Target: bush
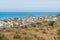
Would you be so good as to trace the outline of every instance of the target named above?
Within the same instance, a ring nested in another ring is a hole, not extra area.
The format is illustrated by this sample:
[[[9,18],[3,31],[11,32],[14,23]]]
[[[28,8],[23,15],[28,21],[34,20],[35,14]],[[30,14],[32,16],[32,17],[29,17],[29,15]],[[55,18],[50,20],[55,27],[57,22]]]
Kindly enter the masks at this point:
[[[39,33],[39,29],[35,29],[37,33],[38,31]]]
[[[20,39],[22,37],[20,35],[16,34],[14,34],[13,38],[16,39]]]
[[[24,32],[21,34],[25,35],[28,33]]]
[[[1,34],[0,35],[0,40],[8,40],[8,39],[5,35]]]
[[[12,30],[7,29],[6,32],[11,32]]]
[[[46,40],[42,37],[38,37],[37,40]]]
[[[42,37],[39,37],[36,35],[33,36],[38,40],[46,40]]]
[[[54,37],[54,40],[56,40],[56,37]]]
[[[32,27],[36,27],[36,25],[32,23],[30,24]]]
[[[25,40],[32,40],[32,37],[31,36],[27,36],[26,35]]]
[[[60,36],[60,30],[57,30],[58,35]]]
[[[60,37],[57,37],[57,40],[60,40]]]
[[[47,24],[49,24],[49,26],[53,26],[55,22],[56,21],[51,21]]]
[[[42,33],[47,34],[46,30],[43,30]]]
[[[59,20],[55,22],[54,25],[56,29],[60,29],[60,20]]]
[[[19,18],[15,17],[14,20],[17,21],[18,19]]]
[[[36,38],[38,36],[36,35],[32,35]]]
[[[22,29],[28,28],[28,26],[24,25],[26,26],[21,26]]]

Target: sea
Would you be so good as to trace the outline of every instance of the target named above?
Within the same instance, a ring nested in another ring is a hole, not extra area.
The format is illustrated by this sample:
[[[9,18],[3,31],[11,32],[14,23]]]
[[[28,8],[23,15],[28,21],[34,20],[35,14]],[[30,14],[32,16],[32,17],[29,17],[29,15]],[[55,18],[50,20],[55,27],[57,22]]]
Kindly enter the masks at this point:
[[[17,17],[22,18],[28,16],[48,16],[60,14],[60,12],[0,12],[0,19],[11,18]]]

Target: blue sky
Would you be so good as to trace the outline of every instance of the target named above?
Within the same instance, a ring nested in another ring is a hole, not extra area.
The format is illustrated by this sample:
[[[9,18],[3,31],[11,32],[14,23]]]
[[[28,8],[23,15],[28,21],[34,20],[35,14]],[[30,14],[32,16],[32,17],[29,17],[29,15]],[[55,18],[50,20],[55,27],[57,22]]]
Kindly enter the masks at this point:
[[[25,12],[29,11],[28,12],[32,11],[37,12],[35,11],[40,12],[60,12],[60,0],[0,0],[0,12],[7,11],[8,12],[9,11],[13,11],[17,12],[20,11],[18,12],[22,11],[20,12],[25,11],[23,12],[27,11]]]

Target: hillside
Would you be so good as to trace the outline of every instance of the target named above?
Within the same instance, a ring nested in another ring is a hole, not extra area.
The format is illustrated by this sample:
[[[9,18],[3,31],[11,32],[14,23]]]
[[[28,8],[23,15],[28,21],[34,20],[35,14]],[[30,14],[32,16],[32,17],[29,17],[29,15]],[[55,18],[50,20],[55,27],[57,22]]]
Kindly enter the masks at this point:
[[[20,18],[12,18],[1,20],[0,21],[0,40],[60,40],[60,16],[28,16],[30,17]]]

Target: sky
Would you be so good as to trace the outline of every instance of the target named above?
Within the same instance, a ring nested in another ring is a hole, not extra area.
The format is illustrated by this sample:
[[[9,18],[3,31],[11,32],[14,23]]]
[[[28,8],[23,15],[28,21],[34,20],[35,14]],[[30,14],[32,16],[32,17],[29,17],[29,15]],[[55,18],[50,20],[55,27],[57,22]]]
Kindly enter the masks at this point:
[[[60,12],[60,0],[0,0],[0,12]]]

